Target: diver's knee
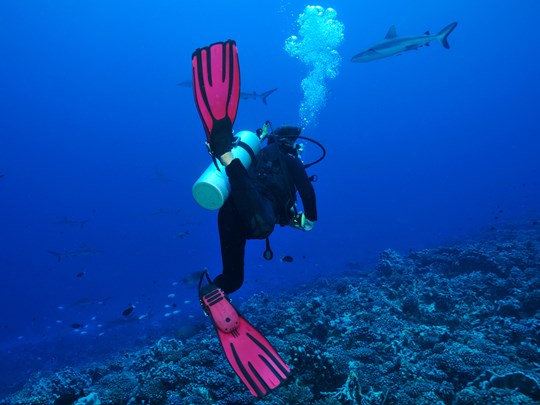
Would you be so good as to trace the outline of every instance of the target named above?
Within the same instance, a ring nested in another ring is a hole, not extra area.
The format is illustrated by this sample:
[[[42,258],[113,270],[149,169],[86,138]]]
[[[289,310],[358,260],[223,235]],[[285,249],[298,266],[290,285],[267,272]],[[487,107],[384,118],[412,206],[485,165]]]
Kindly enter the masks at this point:
[[[214,279],[213,283],[223,290],[225,294],[230,294],[240,289],[244,281],[243,277],[233,277],[235,278],[227,277],[222,276],[224,275],[219,275]]]
[[[230,294],[238,290],[242,287],[244,281],[243,278],[235,278],[228,283],[226,294]]]

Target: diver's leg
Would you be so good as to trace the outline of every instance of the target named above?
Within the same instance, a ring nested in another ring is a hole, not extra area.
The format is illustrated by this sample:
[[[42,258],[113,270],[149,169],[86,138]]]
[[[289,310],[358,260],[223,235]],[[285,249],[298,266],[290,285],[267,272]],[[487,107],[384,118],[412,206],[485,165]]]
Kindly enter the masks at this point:
[[[223,273],[215,278],[214,283],[220,287],[227,295],[237,290],[242,286],[244,279],[244,259],[246,239],[244,227],[234,203],[231,199],[228,199],[218,213],[218,224],[222,259]]]

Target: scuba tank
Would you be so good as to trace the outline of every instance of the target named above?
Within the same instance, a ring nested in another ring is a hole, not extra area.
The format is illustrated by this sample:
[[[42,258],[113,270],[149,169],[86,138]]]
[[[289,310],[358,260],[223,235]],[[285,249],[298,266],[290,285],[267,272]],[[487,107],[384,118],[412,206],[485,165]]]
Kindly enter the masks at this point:
[[[214,158],[214,162],[209,165],[208,167],[194,184],[192,188],[192,194],[197,203],[202,207],[211,210],[216,210],[220,208],[228,197],[230,193],[230,184],[223,165],[218,160]],[[266,121],[262,128],[258,129],[256,133],[251,131],[242,131],[235,135],[235,141],[231,150],[233,158],[239,158],[247,170],[260,152],[262,143],[267,137],[276,139],[272,126],[270,121]],[[290,138],[297,139],[303,139],[314,144],[320,148],[322,155],[316,160],[307,164],[303,164],[305,169],[320,162],[326,155],[326,151],[323,145],[314,139],[296,134]],[[302,151],[301,145],[293,147],[299,152]],[[311,176],[310,181],[316,181],[316,176]],[[290,136],[278,135],[278,137],[287,138]]]
[[[219,159],[214,159],[214,163],[211,163],[208,167],[194,184],[192,188],[192,194],[196,202],[202,207],[209,210],[216,210],[220,208],[228,197],[230,193],[230,186],[228,178],[225,172],[225,168],[219,161]],[[264,137],[265,133],[258,134],[250,131],[242,131],[235,135],[236,140],[231,151],[234,158],[238,158],[247,170],[261,149],[261,143]]]

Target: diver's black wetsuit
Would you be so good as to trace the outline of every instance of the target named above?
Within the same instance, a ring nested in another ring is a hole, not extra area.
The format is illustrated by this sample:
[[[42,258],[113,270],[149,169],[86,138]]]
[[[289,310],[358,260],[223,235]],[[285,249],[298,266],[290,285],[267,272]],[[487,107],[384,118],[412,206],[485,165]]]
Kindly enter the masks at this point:
[[[218,216],[218,222],[223,268],[223,272],[214,281],[227,295],[241,288],[244,280],[244,258],[246,239],[263,239],[270,235],[279,219],[277,206],[278,202],[271,196],[261,192],[260,180],[251,177],[239,159],[235,159],[225,168],[231,187],[231,196],[226,201],[220,210]],[[299,158],[283,153],[283,157],[289,176],[291,188],[294,187],[294,193],[298,192],[301,198],[306,218],[312,221],[317,221],[316,199],[313,187]]]

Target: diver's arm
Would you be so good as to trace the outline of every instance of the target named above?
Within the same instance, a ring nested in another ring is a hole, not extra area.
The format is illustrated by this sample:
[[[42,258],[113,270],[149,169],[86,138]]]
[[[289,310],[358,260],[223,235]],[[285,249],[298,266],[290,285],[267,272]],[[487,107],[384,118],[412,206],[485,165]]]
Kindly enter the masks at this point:
[[[309,230],[313,227],[314,223],[317,219],[316,195],[312,184],[301,161],[297,158],[290,156],[286,156],[287,164],[296,188],[300,196],[305,213],[304,219],[302,222],[302,229]]]

